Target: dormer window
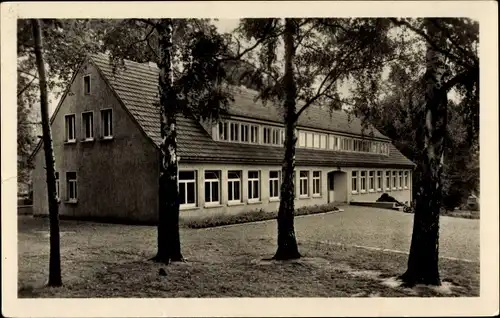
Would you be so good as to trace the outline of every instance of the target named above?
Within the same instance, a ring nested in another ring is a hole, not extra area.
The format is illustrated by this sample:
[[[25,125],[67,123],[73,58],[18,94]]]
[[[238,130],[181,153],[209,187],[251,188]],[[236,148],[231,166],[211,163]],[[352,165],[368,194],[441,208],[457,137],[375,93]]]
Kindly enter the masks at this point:
[[[90,75],[87,75],[83,77],[84,83],[84,94],[88,95],[89,93],[90,95],[91,91]]]

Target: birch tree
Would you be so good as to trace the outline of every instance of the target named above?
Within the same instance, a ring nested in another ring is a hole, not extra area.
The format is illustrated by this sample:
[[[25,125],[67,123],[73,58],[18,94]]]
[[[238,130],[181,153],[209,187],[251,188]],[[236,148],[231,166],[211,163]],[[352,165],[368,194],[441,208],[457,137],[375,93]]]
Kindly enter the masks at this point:
[[[231,51],[229,35],[220,35],[207,19],[129,19],[122,21],[107,33],[104,42],[111,54],[111,59],[118,66],[125,58],[141,62],[150,61],[156,62],[159,68],[158,83],[159,108],[161,128],[159,191],[159,208],[157,252],[152,260],[163,263],[184,261],[181,250],[179,230],[179,196],[177,184],[178,166],[179,160],[177,138],[177,124],[176,119],[178,115],[191,115],[198,119],[214,121],[225,114],[229,103],[232,99],[229,89],[224,62],[238,60],[246,51]]]
[[[322,105],[331,109],[339,109],[345,100],[339,93],[339,85],[350,78],[356,72],[362,70],[374,77],[381,72],[383,65],[397,56],[386,33],[390,25],[387,21],[379,19],[242,19],[238,32],[248,41],[260,42],[257,59],[246,59],[246,63],[255,66],[245,75],[255,80],[253,85],[259,89],[259,98],[265,102],[270,101],[280,106],[283,111],[283,120],[285,127],[285,155],[283,160],[281,194],[278,216],[278,248],[273,258],[280,260],[299,258],[301,256],[298,250],[294,227],[294,205],[295,187],[293,177],[295,165],[296,130],[298,119],[311,105]],[[279,46],[284,43],[284,64],[279,63]]]

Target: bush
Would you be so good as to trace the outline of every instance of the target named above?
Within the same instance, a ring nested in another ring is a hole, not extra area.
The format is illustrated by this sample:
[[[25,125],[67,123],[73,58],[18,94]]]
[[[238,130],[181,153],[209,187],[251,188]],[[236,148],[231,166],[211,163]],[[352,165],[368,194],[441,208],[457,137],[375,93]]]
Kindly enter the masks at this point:
[[[256,210],[251,210],[236,214],[226,214],[220,213],[198,218],[180,219],[180,225],[184,227],[197,229],[198,228],[204,228],[220,226],[268,220],[277,218],[278,213],[277,211],[267,212],[261,209]],[[296,209],[294,215],[297,216],[321,213],[339,210],[333,202],[329,204],[308,206]]]

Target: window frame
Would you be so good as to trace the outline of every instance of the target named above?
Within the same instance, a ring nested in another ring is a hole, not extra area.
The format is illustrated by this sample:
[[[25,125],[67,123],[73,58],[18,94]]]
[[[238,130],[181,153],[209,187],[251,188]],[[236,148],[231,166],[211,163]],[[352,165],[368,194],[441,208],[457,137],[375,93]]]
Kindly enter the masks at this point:
[[[59,172],[55,171],[55,175],[56,191],[56,197],[58,202],[60,202],[60,197],[61,199],[60,192],[60,176]]]
[[[113,139],[114,134],[113,136],[114,131],[113,126],[113,109],[111,108],[105,108],[100,110],[101,120],[101,135],[102,139]],[[105,113],[108,112],[111,114],[111,118],[109,121],[108,130],[109,128],[110,135],[105,135],[105,120],[104,113]]]
[[[210,170],[206,169],[208,170],[204,170],[203,181],[204,179],[204,202],[205,206],[212,206],[217,205],[217,206],[221,204],[221,170]],[[214,187],[217,190],[217,197],[218,197],[217,201],[213,201],[213,191]],[[216,178],[207,178],[207,173],[214,173],[216,176]],[[209,195],[209,200],[207,200],[207,192],[206,194],[207,187],[207,183],[210,188]],[[216,187],[213,186],[216,184]]]
[[[179,205],[180,209],[193,208],[197,207],[198,198],[197,195],[197,190],[198,192],[197,185],[197,170],[183,169],[179,169],[178,180],[177,180],[179,188],[180,188],[181,184],[185,184],[185,198],[184,198],[186,203],[180,203]],[[194,188],[194,193],[193,195],[194,199],[194,203],[187,203],[188,201],[188,193],[187,188],[188,190],[187,184],[189,183],[193,183],[194,185],[193,190]],[[193,172],[193,179],[180,179],[180,173],[183,172]]]
[[[90,74],[85,74],[87,75],[83,75],[83,87],[84,95],[90,95],[91,93],[91,78]],[[88,77],[88,92],[87,89],[86,84],[86,80]]]
[[[369,170],[368,173],[368,191],[371,192],[375,192],[375,171],[373,170]]]
[[[378,172],[377,170],[376,177],[377,180],[376,185],[377,185],[376,190],[378,191],[382,191],[383,185],[383,174],[381,170],[379,170]]]
[[[351,193],[357,194],[358,192],[359,194],[359,184],[358,179],[359,177],[358,172],[360,171],[356,170],[352,170],[351,173]],[[354,181],[356,182],[353,182]]]
[[[65,137],[65,143],[76,143],[76,114],[72,113],[73,114],[66,114],[64,117]],[[73,122],[72,130],[73,138],[71,139],[69,139],[69,123],[68,119],[69,119],[72,118]]]
[[[261,171],[259,170],[248,170],[247,173],[247,186],[248,184],[247,191],[247,201],[250,203],[260,202],[260,198],[261,196],[260,194],[261,190],[260,183]],[[253,194],[251,198],[250,196],[250,192],[254,193],[253,189],[255,181],[257,184],[257,189],[258,189],[257,193],[257,197],[253,197],[255,196]],[[250,172],[257,172],[257,176],[256,178],[254,177],[250,178]]]
[[[309,171],[307,170],[300,170],[299,173],[299,198],[308,198],[309,196]],[[301,173],[305,173],[306,175],[304,178]],[[305,187],[303,187],[303,181],[305,181]],[[304,194],[302,190],[304,190],[306,191]]]
[[[227,192],[228,204],[232,204],[241,203],[242,201],[242,171],[240,170],[228,170],[227,187]],[[239,199],[234,199],[235,197],[235,192],[236,194],[234,183],[239,183],[238,189],[239,189],[238,193]],[[240,176],[237,178],[231,178],[229,177],[230,173],[236,173]],[[232,195],[233,199],[230,199],[230,192]]]
[[[312,179],[312,183],[313,187],[312,194],[313,197],[321,197],[321,183],[322,171],[318,170],[314,171],[313,172]],[[320,174],[317,176],[315,176],[316,173]],[[317,183],[317,190],[316,187],[316,181]],[[315,191],[316,190],[318,191]]]
[[[409,188],[408,184],[409,186],[409,171],[404,171],[404,189],[408,189]]]
[[[259,136],[260,126],[258,125],[250,124],[250,130],[249,143],[254,144],[259,144]],[[251,138],[254,137],[256,138]]]
[[[392,170],[392,190],[397,190],[397,172],[396,170]]]
[[[83,141],[93,141],[94,139],[94,123],[93,116],[94,112],[92,111],[84,111],[86,112],[82,112],[81,116],[82,120],[82,128],[83,134],[82,132],[83,137]],[[91,121],[90,133],[90,137],[87,137],[87,127],[85,119],[85,115],[89,115],[90,114]]]
[[[269,173],[269,197],[270,201],[276,201],[280,199],[280,193],[281,175],[281,171],[279,170],[270,170]],[[277,196],[273,196],[273,190],[275,186],[277,190]],[[277,177],[271,177],[271,172],[275,172],[277,173]]]
[[[367,191],[367,171],[365,170],[361,170],[360,173],[360,193],[366,193]],[[364,184],[364,188],[363,190],[363,186]]]
[[[70,203],[76,203],[78,200],[78,189],[77,184],[78,180],[77,173],[76,171],[67,171],[66,174],[66,182],[67,186],[66,201]],[[74,173],[75,175],[75,179],[71,179],[68,174],[70,173]],[[75,197],[71,197],[72,183],[74,186],[73,192],[74,196]]]
[[[398,172],[398,178],[399,182],[398,185],[398,189],[401,190],[403,189],[403,171],[401,170],[399,171]]]
[[[306,132],[302,131],[299,131],[299,147],[304,148],[306,147]]]
[[[385,190],[387,191],[391,191],[391,180],[392,182],[391,175],[391,170],[386,170],[385,173]]]

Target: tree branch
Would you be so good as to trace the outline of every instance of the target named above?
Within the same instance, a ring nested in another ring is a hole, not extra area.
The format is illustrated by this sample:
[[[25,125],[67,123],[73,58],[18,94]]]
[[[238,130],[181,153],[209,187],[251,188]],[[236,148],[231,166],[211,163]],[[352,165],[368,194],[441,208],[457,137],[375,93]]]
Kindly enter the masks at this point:
[[[18,91],[17,97],[21,96],[32,84],[37,77],[33,77],[31,81],[19,92]]]
[[[17,70],[18,73],[26,74],[27,75],[31,76],[31,77],[36,79],[37,77],[38,79],[37,75],[32,74],[28,72],[21,70]]]
[[[152,19],[133,19],[141,22],[142,22],[153,27],[154,28],[156,28],[157,24],[154,22],[150,20]]]
[[[471,59],[474,65],[478,65],[480,63],[479,62],[476,56],[467,51],[454,40],[451,35],[447,28],[444,28],[439,25],[439,23],[436,23],[434,19],[431,19],[431,23],[437,28],[446,34],[446,36],[455,47],[466,56]]]
[[[396,18],[390,18],[390,21],[394,23],[395,25],[400,26],[404,26],[408,28],[426,40],[426,42],[430,44],[433,48],[433,49],[454,61],[459,64],[469,69],[472,68],[471,66],[455,55],[442,49],[431,40],[431,39],[424,31],[413,26],[408,22],[403,20],[399,20]]]

